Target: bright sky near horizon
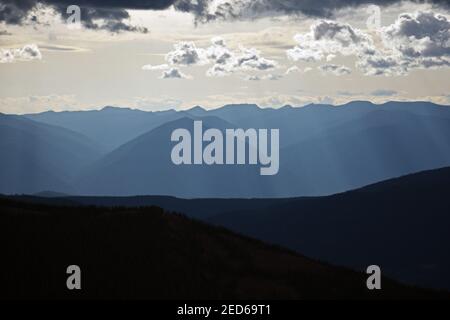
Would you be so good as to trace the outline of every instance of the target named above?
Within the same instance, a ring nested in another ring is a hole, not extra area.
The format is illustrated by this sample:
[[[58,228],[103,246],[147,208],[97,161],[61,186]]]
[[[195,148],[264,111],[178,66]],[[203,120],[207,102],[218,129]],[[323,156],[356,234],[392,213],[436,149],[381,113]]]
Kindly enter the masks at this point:
[[[299,106],[311,103],[341,104],[353,100],[369,100],[377,103],[392,100],[423,100],[450,105],[450,11],[448,6],[395,1],[377,1],[390,4],[380,7],[380,26],[376,24],[377,11],[368,3],[355,7],[355,1],[334,1],[345,4],[327,10],[313,6],[314,1],[222,0],[158,0],[145,7],[146,0],[135,6],[124,1],[109,1],[80,0],[82,28],[72,28],[65,21],[69,15],[65,11],[68,1],[49,0],[35,6],[33,1],[0,0],[0,112],[17,114],[47,111],[99,109],[106,105],[129,107],[145,110],[186,109],[196,105],[211,109],[228,103],[256,103],[264,107],[278,107],[288,104]],[[30,7],[20,6],[21,2],[31,3]]]

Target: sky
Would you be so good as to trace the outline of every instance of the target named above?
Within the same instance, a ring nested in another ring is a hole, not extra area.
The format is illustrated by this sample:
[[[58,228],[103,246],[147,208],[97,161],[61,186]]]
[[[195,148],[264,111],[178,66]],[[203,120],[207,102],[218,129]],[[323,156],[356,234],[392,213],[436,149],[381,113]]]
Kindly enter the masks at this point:
[[[413,101],[422,100],[450,106],[450,1],[340,0],[156,0],[150,1],[92,0],[46,0],[39,2],[32,0],[0,0],[0,112],[19,114],[47,111],[102,109],[105,105],[150,110],[187,109],[197,105],[207,108],[215,108],[232,103],[256,103],[262,107],[301,106],[311,103],[343,104],[353,100],[368,100],[379,104],[389,100]],[[67,12],[69,5],[78,5],[80,9],[79,23],[72,11]]]

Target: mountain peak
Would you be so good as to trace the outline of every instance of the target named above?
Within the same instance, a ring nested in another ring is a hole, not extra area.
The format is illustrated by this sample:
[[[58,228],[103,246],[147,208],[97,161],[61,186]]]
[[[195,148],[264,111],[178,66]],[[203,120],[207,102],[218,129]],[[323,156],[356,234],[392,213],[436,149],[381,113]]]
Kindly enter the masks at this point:
[[[376,106],[375,104],[369,101],[361,100],[355,100],[342,105],[340,105],[340,107],[357,106],[361,107],[362,106],[366,106],[371,107]]]
[[[192,108],[187,110],[188,111],[205,111],[207,110],[202,107],[198,105],[193,107]]]
[[[229,109],[238,108],[255,109],[262,109],[256,104],[245,103],[241,104],[228,104],[218,109]]]
[[[198,116],[203,115],[208,111],[202,107],[197,105],[197,106],[194,107],[190,109],[186,110],[187,113]]]
[[[132,109],[127,107],[123,107],[109,106],[105,106],[99,111],[137,111],[136,109]]]

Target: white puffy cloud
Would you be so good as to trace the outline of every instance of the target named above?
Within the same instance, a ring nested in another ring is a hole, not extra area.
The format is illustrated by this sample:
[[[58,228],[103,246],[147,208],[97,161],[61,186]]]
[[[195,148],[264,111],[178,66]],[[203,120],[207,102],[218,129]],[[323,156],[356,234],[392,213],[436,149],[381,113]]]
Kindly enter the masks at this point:
[[[381,36],[383,41],[384,47],[371,56],[361,56],[356,66],[362,69],[365,74],[370,75],[407,75],[411,70],[418,69],[437,68],[450,66],[450,22],[447,17],[430,11],[417,11],[419,12],[401,14],[395,22],[381,30]]]
[[[161,76],[162,79],[190,79],[191,77],[183,73],[177,68],[170,68],[167,70],[163,71],[162,75]]]
[[[189,76],[183,73],[176,67],[172,67],[167,64],[153,65],[148,64],[150,65],[144,65],[141,70],[150,71],[158,71],[163,70],[162,74],[160,78],[163,79],[191,79],[191,76]]]
[[[376,45],[371,35],[349,25],[333,21],[323,20],[311,26],[309,33],[297,34],[294,38],[298,44],[293,48],[286,51],[288,58],[294,61],[313,62],[325,61],[329,62],[339,56],[354,56],[356,60],[356,66],[366,75],[370,76],[387,75],[404,75],[415,69],[450,67],[450,21],[446,16],[428,11],[417,11],[419,12],[401,14],[394,23],[381,29],[379,35],[382,41],[380,45]],[[337,69],[333,70],[327,66],[325,71],[344,73],[346,69]]]
[[[212,60],[217,64],[225,64],[230,61],[233,57],[234,53],[228,48],[224,39],[220,37],[215,37],[211,39],[211,41],[212,45],[208,48],[206,50],[207,55],[208,59]]]
[[[370,36],[355,28],[347,24],[332,21],[322,20],[312,25],[309,32],[305,34],[297,34],[293,39],[298,43],[294,48],[287,50],[287,54],[288,58],[294,61],[315,62],[323,60],[325,58],[329,61],[335,58],[337,53],[345,56],[363,53],[371,54],[374,50],[373,42]]]
[[[339,76],[351,74],[351,69],[345,66],[343,66],[332,64],[326,64],[318,67],[324,73],[329,73]]]
[[[213,64],[213,65],[207,72],[207,76],[225,76],[236,72],[253,71],[265,71],[274,69],[278,67],[278,63],[276,61],[267,59],[262,56],[260,51],[253,48],[248,49],[248,48],[241,47],[237,50],[233,51],[228,48],[224,40],[216,37],[212,41],[213,45],[207,49],[207,55]]]
[[[240,50],[241,52],[236,56],[235,61],[235,68],[250,69],[259,70],[263,71],[275,68],[278,64],[274,61],[262,57],[259,51],[253,48],[250,49],[242,48]]]
[[[208,69],[206,75],[210,77],[222,77],[230,75],[234,70],[233,70],[231,65],[227,64],[215,64],[210,68]]]
[[[36,60],[42,59],[42,55],[37,45],[33,44],[28,44],[21,48],[13,49],[0,49],[0,63],[9,63],[17,61],[27,61]]]
[[[307,48],[310,46],[314,46],[310,42],[308,45],[300,44],[293,48],[288,50],[287,53],[288,58],[294,61],[313,62],[319,61],[323,59],[323,54],[320,49],[316,48],[316,49],[311,48]],[[298,35],[295,39],[301,43],[302,43],[302,39],[300,39]]]
[[[206,51],[203,49],[195,47],[197,46],[192,42],[186,42],[185,41],[174,44],[174,50],[169,52],[166,56],[166,60],[169,64],[174,65],[181,65],[186,66],[207,64],[208,62],[206,55]]]
[[[389,47],[399,56],[408,63],[408,68],[415,68],[420,67],[427,68],[435,66],[446,66],[450,65],[450,22],[445,16],[431,12],[423,11],[419,11],[413,14],[404,14],[400,15],[396,22],[383,30],[384,43]]]
[[[206,49],[208,59],[213,63],[212,67],[207,70],[207,76],[214,77],[221,77],[226,76],[230,74],[234,71],[233,64],[235,54],[228,48],[224,39],[220,37],[215,37],[211,39],[212,45]]]
[[[192,42],[179,42],[174,45],[174,50],[170,51],[165,58],[168,64],[154,65],[146,65],[141,68],[144,70],[166,70],[163,74],[163,78],[183,78],[182,74],[179,72],[178,67],[202,66],[203,65],[213,65],[207,70],[206,75],[212,77],[223,77],[238,72],[255,71],[262,72],[274,69],[278,67],[278,62],[263,57],[260,51],[254,48],[247,48],[241,47],[236,50],[230,49],[224,39],[220,37],[215,37],[211,39],[211,46],[204,48],[199,48]]]
[[[285,75],[287,75],[295,73],[305,73],[309,72],[313,70],[311,67],[305,67],[303,70],[298,67],[299,66],[294,65],[286,70]]]
[[[404,14],[400,15],[396,22],[384,29],[385,40],[394,45],[395,49],[410,57],[435,57],[450,56],[450,22],[445,16],[431,12],[424,12],[420,11],[413,14]]]
[[[379,76],[383,75],[387,76],[398,75],[406,75],[408,71],[408,67],[407,62],[401,60],[401,56],[396,55],[386,52],[378,52],[374,55],[360,56],[358,61],[356,65],[365,75],[370,76]]]

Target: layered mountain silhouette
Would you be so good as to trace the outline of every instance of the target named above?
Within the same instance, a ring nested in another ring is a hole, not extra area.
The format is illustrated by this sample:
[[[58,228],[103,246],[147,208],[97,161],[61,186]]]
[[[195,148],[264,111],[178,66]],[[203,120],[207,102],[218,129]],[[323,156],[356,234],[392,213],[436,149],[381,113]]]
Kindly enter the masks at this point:
[[[49,112],[20,116],[2,116],[1,130],[11,130],[9,122],[18,120],[53,129],[49,138],[44,137],[42,129],[40,135],[47,143],[60,134],[58,141],[66,140],[68,131],[81,135],[95,145],[93,153],[78,150],[80,140],[74,139],[63,142],[65,152],[48,152],[32,143],[19,143],[23,156],[11,155],[9,161],[0,167],[0,174],[6,176],[16,172],[14,183],[5,183],[0,192],[11,194],[49,191],[85,195],[165,195],[194,198],[205,197],[237,198],[247,197],[252,198],[314,196],[333,194],[402,175],[450,165],[450,108],[425,102],[391,102],[377,106],[369,102],[356,101],[342,106],[310,105],[299,108],[288,106],[278,109],[263,109],[251,104],[229,105],[213,110],[206,110],[198,106],[184,111],[145,112],[131,109],[107,107],[97,111]],[[276,176],[259,176],[259,166],[174,166],[170,159],[170,151],[174,144],[170,140],[170,133],[177,128],[192,128],[194,120],[203,120],[205,128],[260,128],[280,130],[280,170]],[[30,188],[31,180],[42,181]],[[15,159],[28,159],[25,164]],[[34,168],[27,174],[27,168]]]
[[[70,181],[79,174],[84,168],[102,155],[102,147],[83,135],[63,128],[45,124],[30,120],[24,117],[9,115],[0,115],[0,148],[1,152],[0,163],[0,193],[33,193],[45,190],[55,190],[70,193],[77,192]]]
[[[364,274],[333,267],[304,258],[298,254],[363,272],[368,265],[379,264],[384,275],[412,285],[450,289],[450,237],[448,233],[450,225],[450,108],[425,102],[390,102],[379,106],[359,100],[342,106],[310,105],[300,108],[288,106],[278,109],[263,109],[251,104],[229,105],[213,110],[205,110],[199,106],[183,111],[146,112],[132,109],[107,107],[97,111],[53,112],[21,116],[0,114],[0,181],[1,231],[6,272],[1,273],[2,281],[11,296],[24,297],[27,284],[34,283],[35,291],[28,291],[28,296],[61,297],[60,279],[54,276],[56,269],[80,260],[91,272],[91,280],[100,281],[101,289],[88,289],[86,297],[154,297],[155,291],[163,297],[180,298],[265,298],[280,294],[286,298],[319,297],[374,297],[365,289]],[[255,128],[280,129],[280,170],[276,176],[260,176],[259,165],[210,166],[206,165],[177,166],[171,162],[171,133],[176,129],[185,128],[191,131],[195,120],[201,120],[205,129]],[[403,287],[386,279],[388,291],[383,290],[383,297],[435,297],[434,293]],[[176,215],[167,214],[174,211],[296,252],[290,252]],[[186,276],[193,281],[180,287]],[[110,283],[111,278],[125,280],[119,283]]]
[[[383,274],[406,283],[428,287],[450,289],[450,255],[450,235],[448,231],[450,227],[450,168],[443,168],[410,175],[386,181],[355,190],[331,196],[275,199],[181,199],[170,197],[141,196],[129,197],[64,197],[60,195],[53,198],[29,196],[17,196],[13,198],[25,202],[72,207],[142,207],[156,205],[170,211],[182,212],[193,218],[202,220],[208,223],[226,227],[242,234],[262,240],[268,243],[277,244],[316,259],[362,271],[369,265],[375,264],[381,267]]]
[[[273,243],[282,245],[312,257],[362,270],[368,265],[375,264],[381,266],[385,274],[402,281],[428,287],[443,288],[450,289],[450,277],[448,273],[450,269],[450,235],[448,231],[450,227],[450,167],[415,174],[383,182],[360,189],[326,197],[305,198],[277,201],[263,208],[237,210],[216,214],[205,219],[209,222],[227,227],[244,234]]]
[[[182,114],[172,110],[157,112],[146,112],[127,108],[105,107],[101,110],[83,111],[70,111],[58,112],[50,111],[42,113],[25,115],[29,119],[69,129],[81,133],[100,144],[107,150],[111,151],[117,148],[123,144],[167,122],[183,117]]]
[[[39,205],[2,198],[0,202],[0,246],[2,253],[0,297],[10,299],[36,298],[43,299],[217,299],[352,299],[449,298],[449,293],[421,289],[402,285],[387,278],[382,278],[382,290],[369,291],[366,286],[367,274],[336,267],[315,261],[287,250],[234,234],[224,229],[208,226],[176,214],[171,214],[157,207],[137,208],[67,207]],[[66,287],[66,268],[75,263],[81,268],[81,290],[69,291]]]
[[[270,182],[271,177],[261,177],[259,173],[259,166],[240,165],[232,166],[214,166],[200,165],[178,166],[171,161],[171,151],[174,144],[170,139],[172,132],[178,128],[186,128],[193,132],[193,119],[202,120],[204,130],[211,128],[216,128],[224,131],[228,128],[233,128],[233,125],[217,117],[190,118],[184,117],[161,126],[127,143],[104,157],[86,170],[76,184],[84,195],[144,195],[148,194],[157,195],[174,195],[191,198],[198,197],[202,195],[219,197],[223,196],[234,197],[269,196],[277,192]]]

